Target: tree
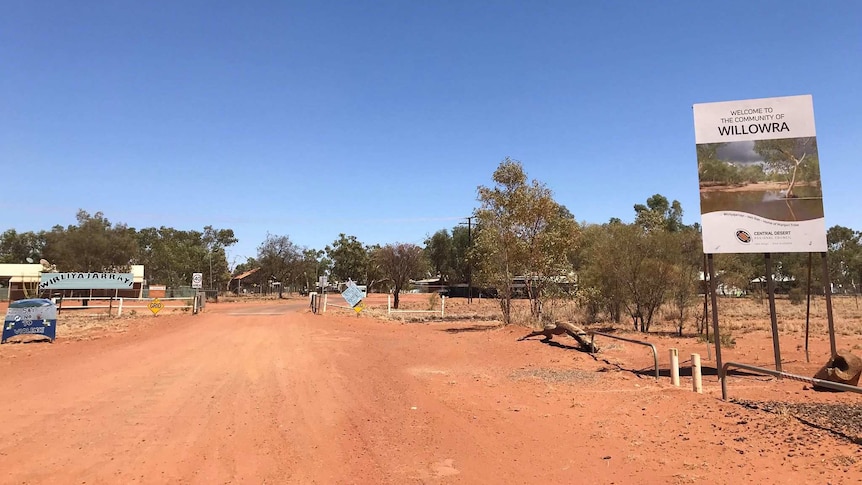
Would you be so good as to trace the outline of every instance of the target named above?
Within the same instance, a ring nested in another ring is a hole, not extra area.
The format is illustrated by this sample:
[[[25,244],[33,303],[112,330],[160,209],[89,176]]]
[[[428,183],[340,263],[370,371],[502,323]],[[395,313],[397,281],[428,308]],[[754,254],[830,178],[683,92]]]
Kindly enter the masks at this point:
[[[815,170],[811,168],[819,163],[817,159],[816,137],[807,137],[805,138],[793,138],[755,141],[754,149],[763,159],[766,164],[773,172],[786,179],[788,185],[784,195],[788,198],[795,197],[793,190],[796,184],[798,174],[807,177],[806,181],[813,182],[819,180],[819,169]]]
[[[634,209],[636,214],[635,223],[648,231],[662,230],[672,232],[680,231],[684,226],[682,222],[683,211],[680,203],[676,199],[671,203],[667,198],[660,194],[656,194],[647,199],[646,205],[640,204],[635,204]]]
[[[44,250],[44,258],[56,265],[61,271],[100,272],[128,271],[138,251],[135,230],[123,224],[112,225],[102,212],[98,212],[91,216],[87,211],[79,210],[77,214],[77,225],[71,225],[64,229],[60,226],[56,226],[47,234]]]
[[[322,263],[324,251],[305,248],[302,252],[301,270],[304,280],[304,289],[305,287],[308,291],[316,285],[319,277],[322,273],[321,269],[326,270]]]
[[[204,229],[201,239],[207,251],[208,264],[206,267],[206,276],[205,281],[209,281],[211,289],[216,289],[221,288],[227,284],[230,279],[230,273],[227,260],[226,252],[226,248],[235,244],[239,240],[235,237],[233,229],[215,229],[210,225],[206,225]]]
[[[414,244],[398,243],[396,244],[387,244],[375,252],[378,261],[382,272],[391,282],[393,287],[394,300],[393,304],[395,309],[399,308],[399,295],[402,290],[412,279],[420,276],[426,268],[426,264],[422,248]]]
[[[505,325],[511,323],[511,308],[516,276],[524,276],[527,294],[531,302],[531,313],[534,318],[540,316],[542,291],[552,279],[571,274],[570,249],[576,244],[577,224],[553,199],[551,191],[543,184],[534,180],[527,184],[527,177],[520,162],[507,158],[498,167],[492,176],[496,186],[492,188],[482,186],[478,187],[478,199],[481,205],[475,214],[478,228],[473,251],[477,263],[479,276],[483,282],[496,287]]]
[[[136,262],[145,265],[148,282],[162,283],[171,287],[177,287],[190,284],[194,273],[200,272],[209,267],[209,258],[211,254],[202,239],[203,233],[196,231],[185,231],[163,226],[159,228],[150,227],[139,230],[136,235],[138,247]]]
[[[327,256],[332,262],[332,266],[330,272],[330,277],[336,281],[346,281],[349,279],[357,279],[365,274],[368,261],[367,248],[354,236],[347,236],[341,233],[331,246],[326,246],[325,251]]]
[[[447,229],[441,229],[436,232],[425,240],[425,246],[424,251],[431,268],[432,273],[446,280],[449,280],[449,274],[453,265],[453,241]]]
[[[257,260],[263,273],[279,283],[278,288],[279,298],[282,298],[284,285],[291,285],[297,277],[303,274],[304,261],[303,254],[306,248],[301,248],[292,242],[288,236],[279,236],[267,234],[266,240],[259,246]]]
[[[672,234],[667,242],[672,246],[667,249],[667,253],[673,264],[670,276],[669,299],[673,304],[675,310],[674,314],[677,324],[679,337],[683,335],[683,328],[689,309],[696,299],[700,272],[702,267],[702,238],[700,232],[691,228],[686,229]]]
[[[8,229],[0,235],[0,263],[20,264],[29,261],[37,261],[41,259],[46,238],[46,234],[43,230],[38,233],[32,232],[27,232],[19,233],[13,229]]]
[[[830,263],[830,271],[832,283],[838,288],[849,289],[858,295],[859,289],[859,283],[862,279],[862,233],[846,227],[836,225],[828,229],[827,233],[828,251]]]
[[[473,237],[477,228],[460,225],[452,228],[452,253],[451,268],[449,276],[451,282],[462,283],[468,282],[470,275],[470,265],[469,256]]]

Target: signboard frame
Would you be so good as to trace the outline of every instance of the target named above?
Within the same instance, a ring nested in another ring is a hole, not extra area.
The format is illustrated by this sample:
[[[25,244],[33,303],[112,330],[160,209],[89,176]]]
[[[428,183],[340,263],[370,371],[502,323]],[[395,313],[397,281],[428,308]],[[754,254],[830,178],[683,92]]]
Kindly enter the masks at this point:
[[[824,252],[827,247],[825,222],[812,97],[807,95],[695,104],[693,108],[698,167],[704,253]]]

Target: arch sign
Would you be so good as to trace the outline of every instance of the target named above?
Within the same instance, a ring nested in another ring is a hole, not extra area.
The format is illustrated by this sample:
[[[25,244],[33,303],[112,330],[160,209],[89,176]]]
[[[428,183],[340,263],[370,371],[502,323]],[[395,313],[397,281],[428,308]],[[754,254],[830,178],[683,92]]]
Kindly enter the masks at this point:
[[[812,97],[807,95],[697,104],[693,105],[699,179],[704,253],[783,253],[827,251],[826,232]]]

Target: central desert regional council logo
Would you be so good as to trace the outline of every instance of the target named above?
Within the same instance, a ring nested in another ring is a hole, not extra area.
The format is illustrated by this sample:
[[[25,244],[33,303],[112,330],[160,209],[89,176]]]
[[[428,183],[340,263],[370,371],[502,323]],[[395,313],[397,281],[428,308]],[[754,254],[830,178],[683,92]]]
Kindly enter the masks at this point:
[[[741,242],[745,244],[747,244],[751,242],[752,238],[749,232],[745,230],[741,229],[740,229],[736,231],[736,238]]]

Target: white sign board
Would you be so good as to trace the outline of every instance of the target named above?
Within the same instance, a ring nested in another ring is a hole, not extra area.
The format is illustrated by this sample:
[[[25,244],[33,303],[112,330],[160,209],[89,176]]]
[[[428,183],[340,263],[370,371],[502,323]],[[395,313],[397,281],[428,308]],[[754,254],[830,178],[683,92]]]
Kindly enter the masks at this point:
[[[699,104],[693,105],[699,179],[704,253],[826,252],[827,248],[825,224],[812,99],[810,95],[794,96]]]
[[[202,287],[203,276],[202,273],[193,273],[192,280],[192,288],[197,289],[203,288]]]

